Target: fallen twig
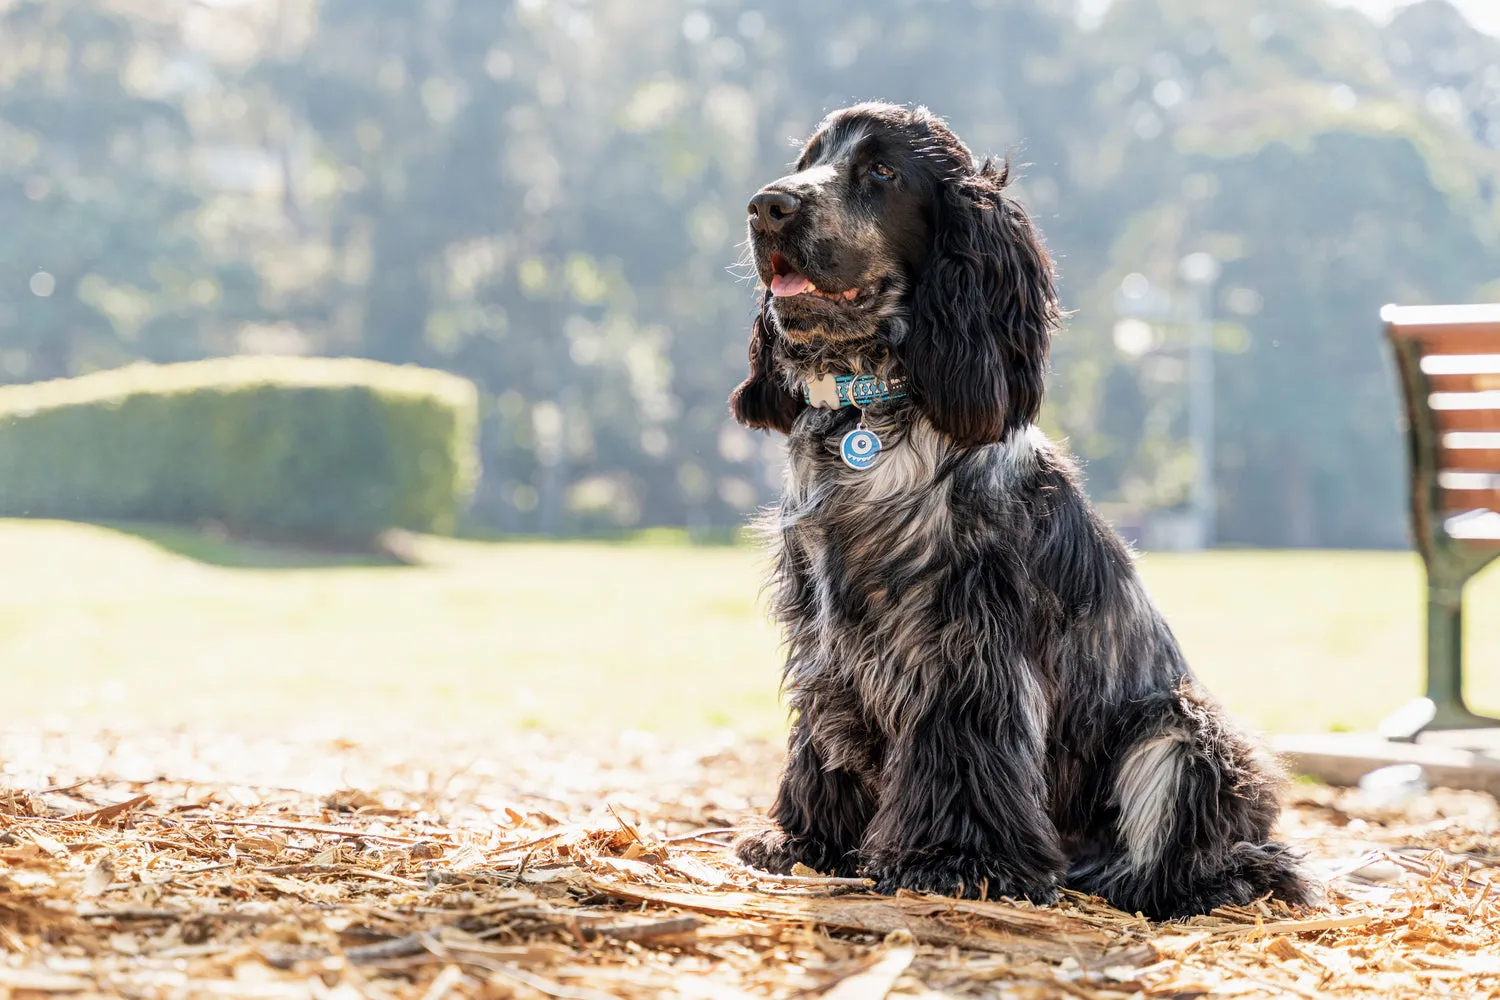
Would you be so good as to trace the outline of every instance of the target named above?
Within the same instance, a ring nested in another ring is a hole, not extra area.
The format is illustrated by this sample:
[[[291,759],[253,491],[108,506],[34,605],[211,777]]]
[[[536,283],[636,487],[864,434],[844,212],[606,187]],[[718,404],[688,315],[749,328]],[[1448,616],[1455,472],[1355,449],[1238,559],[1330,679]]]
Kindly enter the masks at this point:
[[[164,878],[137,882],[124,882],[114,883],[103,889],[102,893],[114,892],[141,887],[159,887],[173,884],[179,879],[190,876],[234,867],[233,863],[226,862],[178,871],[171,874]]]
[[[616,940],[641,942],[692,932],[704,923],[700,918],[693,916],[680,916],[653,922],[607,925],[580,929],[585,941],[600,936],[611,938]]]
[[[1441,880],[1450,885],[1461,887],[1484,888],[1488,883],[1466,875],[1459,875],[1446,866],[1446,857],[1444,867],[1436,867],[1424,860],[1409,857],[1403,854],[1388,850],[1384,855],[1390,861],[1413,873]],[[1423,857],[1431,857],[1434,851],[1430,851]]]
[[[121,908],[117,909],[102,909],[80,910],[76,915],[82,919],[93,920],[111,919],[124,921],[175,920],[206,920],[256,922],[274,922],[282,918],[272,913],[248,913],[236,911],[199,911],[183,909],[157,908]]]
[[[1296,934],[1357,927],[1372,922],[1375,918],[1374,914],[1365,913],[1341,917],[1337,917],[1276,921],[1237,925],[1225,928],[1207,928],[1205,932],[1214,937],[1228,937],[1261,933],[1268,934]]]
[[[78,916],[84,919],[109,919],[130,921],[143,920],[178,920],[195,916],[192,912],[186,910],[159,908],[154,909],[138,908],[123,908],[121,909],[96,909],[79,911]]]
[[[752,877],[759,881],[802,886],[830,886],[860,888],[873,888],[876,884],[874,879],[826,876],[779,875],[750,868],[744,868]]]
[[[128,800],[85,812],[71,814],[62,818],[69,821],[81,822],[104,823],[108,822],[139,806],[149,802],[151,796],[143,794]]]
[[[667,838],[662,842],[672,844],[701,840],[721,847],[726,845],[721,842],[706,840],[709,836],[738,833],[738,827],[714,827],[701,829],[672,837]]]
[[[645,884],[590,878],[587,885],[596,892],[639,903],[644,902],[715,915],[766,921],[820,925],[831,928],[884,935],[897,930],[910,932],[919,943],[997,952],[1082,957],[1100,954],[1110,936],[1064,913],[1015,910],[1025,918],[1006,925],[1000,904],[988,904],[993,912],[987,913],[972,902],[929,898],[841,897],[799,897],[771,896],[745,891],[704,893],[675,890]],[[970,903],[971,914],[992,916],[990,928],[975,921],[947,923],[936,915],[953,908],[949,904]]]
[[[410,879],[352,865],[309,864],[256,867],[252,870],[266,874],[280,875],[297,874],[329,874],[368,878],[401,886],[405,888],[429,888],[427,882]]]
[[[195,821],[217,826],[272,829],[340,836],[356,840],[372,840],[405,845],[411,845],[430,838],[416,838],[308,824],[297,824],[195,817]]]
[[[343,954],[347,960],[356,965],[373,964],[388,960],[422,954],[428,950],[424,943],[424,939],[433,932],[421,932],[370,945],[358,946],[344,950]]]

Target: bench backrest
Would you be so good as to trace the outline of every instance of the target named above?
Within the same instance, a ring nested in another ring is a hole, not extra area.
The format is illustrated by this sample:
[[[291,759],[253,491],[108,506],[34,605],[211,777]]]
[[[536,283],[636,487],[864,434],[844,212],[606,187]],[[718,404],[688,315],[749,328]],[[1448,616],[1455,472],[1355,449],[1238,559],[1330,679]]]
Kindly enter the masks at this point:
[[[1412,478],[1413,527],[1427,564],[1457,560],[1466,576],[1500,552],[1500,303],[1479,305],[1387,306],[1380,313],[1396,359],[1406,406]]]

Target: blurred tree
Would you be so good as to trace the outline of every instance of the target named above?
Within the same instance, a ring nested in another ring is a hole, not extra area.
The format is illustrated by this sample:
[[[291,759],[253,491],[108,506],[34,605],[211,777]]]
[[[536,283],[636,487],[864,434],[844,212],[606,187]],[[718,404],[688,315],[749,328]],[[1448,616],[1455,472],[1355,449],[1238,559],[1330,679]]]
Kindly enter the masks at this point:
[[[254,314],[255,274],[245,261],[207,259],[197,242],[194,214],[200,203],[188,170],[193,138],[178,104],[151,93],[153,71],[176,44],[173,30],[85,0],[0,5],[0,220],[0,272],[7,276],[0,294],[0,379],[11,381],[58,377],[120,364],[137,357],[177,360],[223,351],[228,344],[218,337],[227,321]]]
[[[867,97],[929,103],[982,153],[1011,154],[1019,169],[1016,191],[1045,229],[1072,318],[1057,338],[1046,424],[1086,458],[1091,492],[1126,516],[1183,504],[1194,472],[1185,438],[1185,327],[1176,315],[1117,331],[1116,299],[1128,274],[1181,303],[1180,259],[1207,250],[1224,264],[1215,294],[1221,537],[1245,545],[1401,545],[1406,539],[1395,389],[1375,319],[1379,304],[1500,294],[1500,217],[1495,200],[1500,48],[1438,0],[1416,4],[1387,27],[1316,0],[1264,0],[1251,13],[1229,0],[1119,0],[1105,7],[1062,0],[889,0],[853,10],[779,0],[265,0],[249,4],[133,6],[122,0],[0,4],[0,378],[36,378],[129,359],[257,349],[346,353],[451,368],[483,387],[485,471],[474,518],[507,531],[586,531],[651,523],[730,528],[771,495],[779,475],[779,443],[731,425],[723,401],[743,367],[754,279],[738,265],[747,195],[786,169],[799,140],[832,108]]]
[[[1358,13],[1292,0],[1259,5],[1249,22],[1231,5],[1120,0],[1086,44],[1101,71],[1098,153],[1065,224],[1052,232],[1066,246],[1108,247],[1092,287],[1082,287],[1071,329],[1061,344],[1053,410],[1089,462],[1096,495],[1164,507],[1185,499],[1191,478],[1183,421],[1185,327],[1169,319],[1157,328],[1158,349],[1136,358],[1111,349],[1115,297],[1126,274],[1135,272],[1182,298],[1177,266],[1184,254],[1207,250],[1225,266],[1216,297],[1219,537],[1228,544],[1356,546],[1407,545],[1404,463],[1396,391],[1376,315],[1384,302],[1465,301],[1479,296],[1500,267],[1500,219],[1492,192],[1497,162],[1469,135],[1433,115],[1421,89],[1395,84],[1379,54],[1390,39]],[[1491,51],[1494,44],[1440,4],[1436,16],[1471,49]],[[1144,435],[1117,431],[1138,403],[1158,417],[1133,420]],[[1098,226],[1084,238],[1072,226]],[[1137,392],[1122,389],[1132,372]]]

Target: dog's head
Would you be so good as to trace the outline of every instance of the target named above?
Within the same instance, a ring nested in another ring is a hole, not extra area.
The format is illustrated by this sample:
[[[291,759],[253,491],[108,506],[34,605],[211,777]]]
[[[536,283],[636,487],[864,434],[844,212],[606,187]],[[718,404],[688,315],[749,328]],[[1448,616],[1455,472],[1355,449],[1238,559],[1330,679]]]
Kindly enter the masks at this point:
[[[750,375],[731,396],[731,411],[745,425],[789,431],[803,405],[799,381],[824,372],[905,375],[911,397],[936,428],[964,446],[996,442],[1034,420],[1040,407],[1050,336],[1058,315],[1050,260],[1022,207],[1004,193],[1009,168],[975,158],[945,123],[925,109],[864,103],[829,114],[804,147],[792,173],[764,187],[749,203],[749,246],[764,289],[750,344]]]

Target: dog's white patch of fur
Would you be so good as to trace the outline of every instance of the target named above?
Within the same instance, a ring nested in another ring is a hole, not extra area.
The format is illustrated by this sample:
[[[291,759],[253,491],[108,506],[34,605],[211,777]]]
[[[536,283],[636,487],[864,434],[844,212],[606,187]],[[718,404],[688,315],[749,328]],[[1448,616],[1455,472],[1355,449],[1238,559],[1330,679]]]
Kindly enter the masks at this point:
[[[1018,705],[1026,725],[1025,741],[1040,753],[1045,744],[1050,726],[1050,716],[1047,705],[1047,699],[1036,672],[1030,663],[1023,663],[1015,674],[1020,680],[1018,691]]]
[[[846,470],[833,457],[838,435],[830,429],[819,434],[816,450],[792,455],[785,479],[786,491],[776,520],[781,529],[793,529],[780,543],[795,546],[806,562],[812,599],[800,640],[810,655],[790,667],[791,684],[834,675],[859,692],[889,737],[909,729],[932,687],[952,681],[955,669],[962,683],[980,686],[993,682],[976,664],[975,635],[962,627],[933,630],[933,610],[942,576],[935,562],[950,551],[952,478],[937,473],[954,445],[922,416],[894,419],[874,410],[866,423],[887,443],[872,469]],[[903,585],[899,602],[892,600],[879,573],[868,599],[878,615],[879,628],[865,636],[836,627],[837,595],[825,537],[816,525],[824,517],[867,526],[842,541],[845,573],[862,573],[871,562],[898,561],[928,568]],[[997,497],[1006,496],[1038,466],[1039,455],[1053,446],[1040,429],[1030,425],[984,452],[984,463]],[[1018,663],[1009,674],[1019,685],[1007,695],[1016,703],[1018,731],[1006,736],[1040,750],[1049,729],[1047,697],[1031,665]],[[818,413],[812,419],[832,420]]]
[[[1184,733],[1169,733],[1140,743],[1129,752],[1116,778],[1114,802],[1119,810],[1118,829],[1126,844],[1132,867],[1138,870],[1155,865],[1173,825],[1187,739]]]
[[[1052,450],[1053,444],[1040,427],[1030,423],[1023,431],[1011,435],[1004,445],[1007,470],[1013,473],[1030,471],[1035,467],[1038,454]]]
[[[850,485],[864,487],[866,500],[885,500],[900,494],[923,490],[932,486],[936,470],[945,446],[945,441],[924,418],[911,421],[903,439],[882,453],[872,468],[849,477]]]
[[[1003,443],[994,446],[996,457],[989,461],[986,468],[990,488],[998,494],[1008,493],[1014,482],[1032,474],[1037,467],[1039,455],[1052,449],[1052,443],[1040,428],[1033,424],[1009,435]]]
[[[780,181],[779,185],[793,191],[803,188],[823,185],[836,178],[838,170],[830,163],[822,163],[785,177]]]

